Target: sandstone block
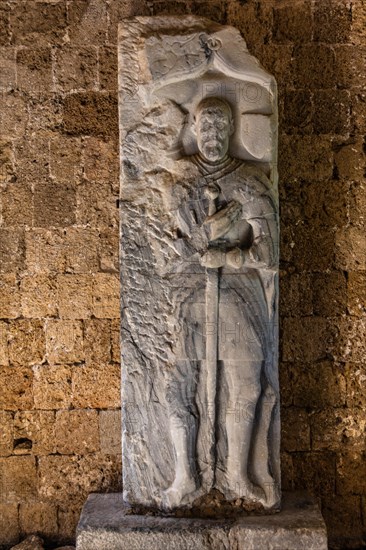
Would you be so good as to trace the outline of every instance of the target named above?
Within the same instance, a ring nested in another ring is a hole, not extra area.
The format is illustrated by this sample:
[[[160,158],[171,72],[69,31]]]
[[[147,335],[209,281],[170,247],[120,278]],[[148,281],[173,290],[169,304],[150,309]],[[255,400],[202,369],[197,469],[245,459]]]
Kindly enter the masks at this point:
[[[312,298],[312,293],[311,276],[307,274],[288,274],[284,273],[280,274],[280,310],[282,315],[292,317],[292,316],[311,315],[313,311]]]
[[[340,366],[335,365],[330,361],[323,361],[319,362],[305,364],[301,363],[289,366],[291,374],[293,393],[293,399],[295,406],[302,407],[320,408],[331,407],[342,407],[345,403],[347,393],[346,379],[345,374]]]
[[[305,489],[316,496],[334,494],[335,489],[336,467],[336,460],[335,453],[327,452],[306,452],[302,453],[293,453],[294,489],[296,490]]]
[[[337,82],[338,86],[350,89],[363,90],[366,83],[366,77],[364,69],[366,50],[365,46],[340,45],[335,47],[337,70]]]
[[[306,1],[298,4],[279,6],[274,9],[273,22],[273,41],[280,43],[305,42],[310,42],[312,38],[313,26],[311,7],[311,3]]]
[[[110,183],[83,181],[77,188],[77,199],[78,205],[77,218],[79,225],[104,228],[118,228],[118,209],[116,203],[118,197],[118,193],[113,191]]]
[[[87,92],[83,93],[74,93],[67,96],[64,100],[64,128],[66,133],[73,135],[83,135],[106,136],[114,138],[118,135],[118,119],[117,96],[110,94],[105,94],[93,92]]]
[[[286,87],[293,89],[293,82],[294,78],[293,73],[293,63],[292,56],[293,46],[288,44],[270,44],[265,45],[256,43],[253,43],[251,53],[260,59],[262,66],[276,77],[277,82],[283,82]]]
[[[118,184],[119,165],[118,146],[117,142],[113,140],[109,141],[105,141],[94,137],[90,137],[85,140],[83,155],[84,159],[84,173],[87,180],[95,182],[110,182],[117,186]]]
[[[347,363],[345,368],[346,372],[345,375],[347,382],[347,387],[346,400],[347,406],[352,407],[361,407],[362,410],[366,407],[366,398],[364,390],[364,385],[366,378],[366,368],[364,365],[357,363]]]
[[[361,178],[359,178],[359,181],[352,182],[350,186],[349,202],[350,210],[349,216],[351,224],[356,227],[364,229],[366,225],[365,208],[366,204],[366,200],[363,188],[363,182]]]
[[[59,98],[56,94],[50,93],[40,93],[39,95],[30,97],[27,103],[28,116],[26,121],[27,123],[27,129],[30,134],[45,131],[60,132],[60,128],[62,127],[62,106]],[[52,143],[53,136],[49,137]]]
[[[364,458],[364,449],[359,450],[351,450],[347,452],[343,452],[337,459],[337,479],[336,481],[337,493],[341,495],[363,495],[366,491],[366,462]]]
[[[117,43],[118,23],[123,19],[134,16],[139,15],[143,15],[147,16],[151,14],[150,8],[149,7],[144,0],[137,0],[132,3],[125,3],[113,2],[108,5],[108,43],[113,44]]]
[[[20,294],[17,279],[14,274],[5,274],[0,276],[0,318],[7,319],[14,319],[20,316]]]
[[[366,243],[364,238],[364,229],[351,226],[345,229],[337,231],[335,237],[335,251],[336,257],[335,259],[337,267],[346,271],[364,271],[366,268]]]
[[[96,47],[92,46],[82,46],[68,45],[57,49],[55,59],[55,84],[54,91],[59,92],[83,91],[88,90],[96,90],[97,86],[97,70],[98,64]]]
[[[75,228],[71,227],[64,230],[58,229],[49,230],[41,229],[37,229],[27,232],[26,237],[26,258],[27,270],[31,273],[61,273],[65,272],[74,273],[89,273],[98,270],[99,266],[98,261],[98,231],[88,228]]]
[[[318,412],[314,412],[311,418],[311,433],[312,449],[317,451],[330,450],[337,451],[341,445],[343,449],[363,450],[364,444],[364,436],[366,428],[366,424],[361,411],[357,409],[342,408],[328,409]]]
[[[354,128],[355,132],[364,133],[366,128],[366,111],[365,107],[366,99],[366,94],[361,91],[357,92],[351,92],[352,112],[351,120],[352,122],[352,127]]]
[[[9,341],[8,345],[10,362],[15,365],[32,365],[40,363],[44,360],[45,352],[45,341],[43,321],[37,320],[20,319],[11,322],[9,326]]]
[[[300,319],[294,318],[288,318],[283,320],[283,337],[282,341],[283,353],[283,361],[314,361],[325,357],[327,348],[326,338],[327,334],[327,330],[326,319],[319,317],[305,317]]]
[[[121,454],[122,445],[121,440],[121,410],[115,411],[100,411],[99,416],[99,427],[101,451],[106,454]]]
[[[310,427],[309,416],[306,410],[294,408],[282,408],[281,413],[281,422],[282,426],[281,431],[281,443],[283,450],[288,452],[299,451],[310,451]]]
[[[0,424],[1,428],[0,433],[0,456],[8,456],[12,454],[13,446],[13,414],[9,412],[4,411],[0,411]]]
[[[110,319],[119,318],[120,314],[120,287],[119,278],[115,274],[97,273],[94,278],[93,287],[93,313],[96,318],[106,318]]]
[[[53,227],[74,225],[76,218],[76,188],[71,184],[58,184],[54,182],[44,182],[35,185],[34,198],[34,225],[40,227]]]
[[[56,539],[58,533],[57,508],[55,504],[47,502],[41,502],[37,502],[20,504],[19,514],[20,528],[21,531],[24,535],[31,532],[35,532],[39,533],[44,537]]]
[[[350,96],[349,92],[344,90],[328,91],[317,90],[313,97],[314,107],[313,126],[315,134],[333,134],[348,135],[350,128]]]
[[[121,347],[120,342],[120,323],[119,319],[117,320],[112,320],[111,323],[111,341],[112,361],[118,363],[119,363],[121,359],[120,356],[120,351]]]
[[[85,358],[86,364],[103,363],[107,363],[111,361],[111,325],[109,320],[99,319],[93,319],[89,320],[86,320],[84,326],[85,350]]]
[[[66,228],[65,243],[66,265],[65,271],[71,273],[91,273],[99,270],[98,253],[98,248],[100,245],[99,231],[91,228]]]
[[[8,357],[8,325],[5,321],[0,321],[0,365],[8,365],[9,362]]]
[[[0,401],[5,409],[14,411],[32,409],[33,407],[32,382],[32,370],[28,367],[19,365],[17,366],[3,366],[0,371]]]
[[[312,94],[307,90],[294,91],[286,91],[283,104],[280,109],[280,128],[288,134],[311,134],[313,129],[312,118]]]
[[[80,515],[83,503],[78,501],[67,501],[60,504],[58,508],[58,515],[59,529],[60,537],[63,542],[74,542],[75,540],[76,527],[80,518]],[[72,550],[72,547],[69,549]]]
[[[33,229],[26,232],[25,240],[26,252],[26,264],[28,273],[33,274],[38,274],[64,272],[66,265],[65,236],[62,230],[56,229],[52,230],[40,229]]]
[[[1,46],[5,46],[9,44],[10,42],[10,36],[9,13],[9,7],[6,5],[2,5],[0,8],[0,44]]]
[[[293,403],[292,374],[289,363],[284,362],[279,363],[279,379],[280,385],[281,405],[284,407],[290,407]]]
[[[186,15],[187,11],[187,6],[183,0],[177,1],[174,5],[163,0],[155,0],[152,5],[152,15],[160,15],[164,16],[175,15]],[[192,6],[192,12],[196,15],[202,14],[202,11],[205,10],[204,13],[207,17],[208,12],[210,12],[210,18],[215,20],[220,20],[220,14],[222,18],[222,3],[218,0],[207,3],[203,0],[196,0]]]
[[[17,85],[20,91],[36,95],[43,92],[51,91],[52,83],[52,66],[51,49],[48,47],[34,49],[26,48],[18,49],[16,57],[17,69]]]
[[[81,505],[87,496],[92,491],[118,491],[121,484],[121,474],[120,457],[109,457],[100,453],[93,453],[81,457],[74,455],[68,456],[56,455],[52,456],[40,457],[39,462],[39,479],[40,487],[39,492],[42,497],[51,499],[56,503],[60,503],[65,509],[65,501],[72,501],[72,506]]]
[[[117,364],[102,364],[98,363],[91,366],[80,365],[73,369],[72,378],[73,398],[72,403],[74,407],[104,409],[120,407],[120,366]]]
[[[360,138],[356,139],[352,138],[351,140],[343,142],[335,142],[333,146],[335,152],[334,157],[335,163],[339,177],[352,180],[362,180],[365,163],[362,153],[363,144]]]
[[[364,39],[365,33],[364,35],[366,13],[365,4],[362,2],[358,2],[352,5],[352,27],[351,40],[352,44],[360,45],[364,45]]]
[[[76,45],[91,44],[95,45],[104,44],[107,38],[106,33],[108,24],[107,15],[107,9],[108,5],[102,0],[95,0],[92,4],[83,0],[73,0],[68,6],[69,34],[71,43]]]
[[[350,37],[352,21],[352,13],[349,5],[341,0],[327,0],[315,4],[314,17],[314,41],[327,42],[332,44],[337,42],[341,43],[349,41]]]
[[[116,92],[117,88],[117,53],[114,47],[101,47],[99,50],[99,80],[101,89],[112,92]]]
[[[341,317],[343,318],[333,318],[332,321],[333,334],[329,344],[329,350],[336,361],[362,363],[364,359],[365,355],[366,322],[365,318]]]
[[[80,176],[82,171],[81,164],[81,143],[79,138],[74,138],[66,137],[61,134],[58,134],[50,140],[50,176],[59,182],[65,182],[72,183]]]
[[[322,498],[322,513],[326,522],[329,534],[329,540],[330,544],[339,545],[341,540],[347,537],[353,539],[353,543],[358,543],[354,540],[362,536],[362,521],[361,514],[360,497],[356,495],[338,496],[340,495],[328,495]]]
[[[20,284],[21,305],[22,315],[27,318],[34,318],[51,317],[57,315],[57,302],[56,298],[57,294],[57,284],[54,277],[45,275],[35,275],[22,277]]]
[[[14,417],[14,453],[18,455],[24,454],[43,455],[47,455],[55,452],[56,447],[55,436],[55,415],[53,411],[22,411],[16,413]]]
[[[305,88],[310,87],[314,89],[332,88],[334,85],[336,70],[334,49],[330,46],[322,44],[301,44],[295,47],[293,54],[293,59],[292,68],[293,80],[295,87]]]
[[[17,160],[17,175],[19,181],[29,183],[34,188],[35,182],[38,186],[42,183],[47,183],[49,175],[49,139],[47,134],[41,130],[30,137],[27,137],[17,141],[15,149],[15,152]]]
[[[33,381],[33,389],[35,408],[47,410],[60,409],[68,409],[71,403],[71,367],[63,365],[46,365],[35,366],[33,369],[34,376]]]
[[[293,468],[292,457],[291,453],[281,452],[281,489],[284,491],[291,491],[293,488]]]
[[[1,538],[2,544],[7,545],[12,545],[16,544],[19,540],[19,532],[18,509],[18,503],[0,503],[0,526]]]
[[[253,4],[240,4],[237,2],[230,2],[227,7],[227,24],[232,25],[239,29],[245,38],[249,49],[256,56],[257,52],[253,51],[253,46],[259,43],[262,44],[266,44],[270,39],[273,26],[273,11],[268,3],[264,2],[257,6]],[[254,27],[251,21],[256,20],[256,24]],[[207,16],[207,12],[201,15]]]
[[[47,357],[50,364],[70,364],[79,362],[84,360],[83,333],[81,321],[61,320],[52,320],[50,319],[46,321],[46,343]]]
[[[98,250],[99,262],[100,270],[104,272],[115,273],[119,273],[119,261],[118,232],[117,228],[107,228],[100,231],[100,240]]]
[[[5,48],[1,47],[0,52],[0,92],[7,92],[13,90],[16,86],[16,73],[15,48]],[[1,17],[4,13],[1,9],[0,14],[0,30],[1,28]],[[0,47],[2,45],[0,39]]]
[[[347,281],[343,272],[337,272],[333,271],[326,274],[314,274],[312,278],[313,302],[314,315],[333,316],[341,315],[346,313],[347,303]]]
[[[57,452],[60,454],[67,454],[71,455],[78,454],[82,455],[84,454],[98,451],[100,446],[99,441],[99,434],[98,415],[97,411],[85,410],[71,410],[69,411],[57,411],[56,416],[55,436],[57,443]]]
[[[309,136],[281,136],[279,143],[279,167],[280,179],[288,181],[304,180],[319,181],[323,182],[332,177],[332,156],[331,143],[329,139],[325,137]]]
[[[24,268],[24,258],[25,254],[24,237],[24,232],[19,229],[0,229],[0,273],[21,272]]]
[[[314,223],[311,225],[302,223],[299,224],[289,232],[291,240],[289,241],[290,249],[288,256],[288,260],[300,271],[326,271],[327,269],[338,268],[335,262],[335,238],[334,230],[327,225]],[[284,238],[288,237],[285,232]],[[321,249],[321,254],[318,253]]]
[[[3,223],[5,227],[13,227],[32,226],[33,216],[33,195],[30,183],[23,183],[17,182],[15,183],[9,183],[6,188],[2,193],[2,207]]]
[[[2,137],[7,137],[11,138],[23,136],[28,117],[26,104],[24,98],[21,97],[18,92],[12,92],[8,94],[0,94],[0,108],[2,115],[1,121],[2,127]]]
[[[0,139],[0,182],[3,183],[13,182],[15,178],[15,160],[13,148],[13,143],[10,138]],[[5,193],[7,190],[7,186],[2,192],[2,198],[3,210],[6,203],[5,198]],[[9,189],[13,189],[15,187],[9,185]],[[12,223],[8,224],[12,226]]]
[[[35,458],[31,456],[14,456],[0,459],[0,477],[1,489],[0,493],[3,500],[9,502],[27,501],[37,496],[37,475]]]
[[[342,180],[340,181],[333,181],[328,185],[331,186],[332,200],[329,200],[329,187],[322,182],[308,182],[299,184],[299,188],[300,194],[299,201],[302,207],[301,217],[305,219],[309,226],[319,225],[316,229],[320,232],[321,230],[330,232],[331,228],[335,226],[342,227],[348,224],[348,200],[350,183]]]
[[[71,275],[57,275],[58,295],[58,299],[57,299],[59,314],[60,318],[67,319],[86,319],[90,317],[92,308],[92,275],[71,274]]]
[[[226,14],[226,8],[225,3],[221,0],[195,0],[192,5],[192,14],[194,15],[207,17],[214,21],[219,22],[223,20]],[[187,15],[187,8],[184,1],[181,0],[177,5],[179,10],[176,14],[169,3],[168,3],[170,14],[175,15],[180,15],[178,14]],[[159,2],[159,0],[156,4],[156,10],[152,13],[155,15],[161,15],[161,6],[165,7],[168,5],[163,1]],[[258,19],[260,19],[261,14],[263,10],[258,10]]]
[[[67,23],[66,0],[55,3],[39,2],[28,4],[16,4],[10,15],[10,23],[12,31],[12,43],[17,44],[25,44],[34,45],[34,43],[41,44],[54,44],[59,42],[63,39]]]

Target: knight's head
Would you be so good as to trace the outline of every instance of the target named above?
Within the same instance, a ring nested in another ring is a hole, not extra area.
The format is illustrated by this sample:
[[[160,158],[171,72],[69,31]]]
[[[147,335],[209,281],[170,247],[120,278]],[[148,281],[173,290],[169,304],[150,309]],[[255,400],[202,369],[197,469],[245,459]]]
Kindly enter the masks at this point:
[[[231,109],[228,103],[224,100],[212,96],[201,101],[197,108],[197,113],[194,120],[194,129],[197,139],[198,148],[202,156],[209,162],[219,162],[226,156],[229,148],[229,140],[234,131],[234,123]]]

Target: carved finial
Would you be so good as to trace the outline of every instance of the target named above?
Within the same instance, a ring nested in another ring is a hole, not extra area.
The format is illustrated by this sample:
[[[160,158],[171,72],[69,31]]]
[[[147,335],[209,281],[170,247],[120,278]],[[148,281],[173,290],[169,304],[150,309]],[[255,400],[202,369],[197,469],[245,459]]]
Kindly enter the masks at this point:
[[[222,43],[220,39],[214,36],[211,36],[207,38],[206,43],[207,48],[212,51],[216,51],[220,49],[222,47]]]

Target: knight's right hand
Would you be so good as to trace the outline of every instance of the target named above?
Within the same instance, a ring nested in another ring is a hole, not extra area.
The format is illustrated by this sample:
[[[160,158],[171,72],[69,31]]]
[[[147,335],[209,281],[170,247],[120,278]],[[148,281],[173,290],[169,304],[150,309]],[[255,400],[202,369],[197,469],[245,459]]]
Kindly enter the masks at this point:
[[[204,223],[205,225],[209,225],[211,230],[211,240],[215,240],[222,237],[229,232],[241,217],[242,211],[242,205],[235,201],[231,201],[228,205],[207,218]]]
[[[201,265],[207,268],[217,268],[221,267],[225,265],[226,257],[225,252],[219,249],[214,249],[214,248],[209,250],[202,256],[200,261]]]

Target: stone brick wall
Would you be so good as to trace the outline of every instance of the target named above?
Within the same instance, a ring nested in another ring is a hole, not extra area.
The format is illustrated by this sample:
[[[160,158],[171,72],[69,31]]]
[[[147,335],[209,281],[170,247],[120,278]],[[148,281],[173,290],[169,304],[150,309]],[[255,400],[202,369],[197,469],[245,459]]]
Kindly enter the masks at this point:
[[[117,491],[121,489],[119,391],[118,168],[117,85],[116,35],[118,19],[133,15],[195,13],[240,28],[251,51],[278,80],[280,96],[280,135],[279,164],[282,219],[281,345],[283,482],[284,489],[307,489],[319,498],[334,549],[359,547],[366,530],[365,382],[366,322],[366,192],[362,182],[365,169],[365,48],[366,4],[363,0],[180,0],[0,0],[0,174],[1,196],[0,245],[0,401],[1,405],[0,476],[0,543],[6,548],[25,534],[39,531],[50,543],[72,540],[82,504],[90,491]]]

